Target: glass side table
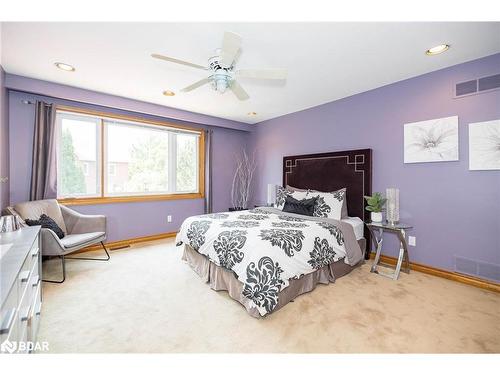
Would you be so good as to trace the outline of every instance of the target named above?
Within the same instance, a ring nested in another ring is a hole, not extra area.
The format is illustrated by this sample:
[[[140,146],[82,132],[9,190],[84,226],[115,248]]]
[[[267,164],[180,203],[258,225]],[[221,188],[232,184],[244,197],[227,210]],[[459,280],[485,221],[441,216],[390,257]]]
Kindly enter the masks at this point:
[[[412,226],[406,224],[400,223],[392,225],[386,222],[371,222],[366,224],[371,233],[374,245],[376,246],[376,256],[370,272],[379,274],[383,276],[391,278],[394,280],[398,279],[403,264],[404,262],[403,272],[408,273],[410,272],[408,249],[408,246],[406,240],[406,230],[412,229]],[[396,234],[400,242],[400,250],[395,270],[391,273],[378,270],[383,240],[383,232],[388,232]]]

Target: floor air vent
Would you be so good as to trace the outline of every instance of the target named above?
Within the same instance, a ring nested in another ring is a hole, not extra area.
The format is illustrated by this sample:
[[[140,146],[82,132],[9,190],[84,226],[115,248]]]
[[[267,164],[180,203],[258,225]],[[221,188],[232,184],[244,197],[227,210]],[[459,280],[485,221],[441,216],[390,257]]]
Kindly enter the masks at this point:
[[[455,86],[455,98],[476,94],[487,92],[494,90],[500,89],[500,74],[490,76],[481,78],[458,83]]]
[[[472,276],[478,277],[484,279],[488,279],[493,281],[500,282],[500,265],[470,259],[458,256],[455,256],[455,272]]]

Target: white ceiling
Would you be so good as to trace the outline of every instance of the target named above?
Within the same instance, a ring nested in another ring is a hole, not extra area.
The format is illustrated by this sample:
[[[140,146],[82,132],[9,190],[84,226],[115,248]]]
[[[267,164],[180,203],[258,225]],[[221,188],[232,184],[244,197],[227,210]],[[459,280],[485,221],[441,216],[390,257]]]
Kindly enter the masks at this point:
[[[318,105],[452,65],[500,52],[500,23],[423,23],[187,23],[3,23],[2,38],[2,64],[6,72],[126,97],[247,123],[254,123]],[[285,86],[243,79],[239,80],[251,97],[245,102],[238,101],[230,91],[221,95],[206,86],[189,93],[180,93],[180,89],[207,76],[204,71],[153,59],[151,53],[163,54],[203,65],[220,45],[224,31],[232,31],[243,36],[242,53],[236,68],[287,68],[289,75]],[[445,53],[430,57],[424,54],[424,50],[441,43],[449,43],[453,47]],[[76,67],[76,72],[70,73],[56,69],[53,64],[57,61],[69,63]],[[177,92],[175,97],[164,97],[161,92],[167,89]],[[246,113],[256,111],[258,116],[250,117]]]

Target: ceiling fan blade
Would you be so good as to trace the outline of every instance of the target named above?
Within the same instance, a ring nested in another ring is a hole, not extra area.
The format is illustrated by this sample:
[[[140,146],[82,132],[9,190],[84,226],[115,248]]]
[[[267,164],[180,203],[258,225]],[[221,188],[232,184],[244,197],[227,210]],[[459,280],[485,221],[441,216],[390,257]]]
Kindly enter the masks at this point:
[[[208,83],[211,81],[211,78],[206,78],[196,82],[193,84],[182,89],[180,90],[183,92],[187,92],[191,91]]]
[[[249,95],[248,94],[236,80],[233,80],[230,87],[233,92],[237,98],[241,101],[243,101],[249,99]]]
[[[234,33],[230,32],[225,32],[224,34],[221,52],[221,56],[220,63],[226,67],[230,67],[235,59],[241,46],[242,38],[238,35]]]
[[[235,72],[236,76],[240,77],[249,78],[263,79],[278,80],[287,80],[287,69],[242,69],[244,70],[239,70]]]
[[[161,55],[157,54],[154,54],[150,55],[154,58],[159,59],[166,61],[175,63],[188,66],[199,69],[208,70],[208,68],[197,64],[192,63],[177,59]]]

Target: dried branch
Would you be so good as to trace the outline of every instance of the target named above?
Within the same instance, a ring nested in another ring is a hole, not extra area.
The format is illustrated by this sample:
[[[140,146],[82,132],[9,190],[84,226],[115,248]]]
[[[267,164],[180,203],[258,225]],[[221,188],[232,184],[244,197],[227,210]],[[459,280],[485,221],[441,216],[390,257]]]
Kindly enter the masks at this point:
[[[254,174],[256,167],[256,160],[255,153],[253,153],[251,159],[245,150],[240,154],[236,158],[236,169],[232,184],[231,193],[231,203],[233,207],[247,209],[250,200],[251,192],[251,187]]]

